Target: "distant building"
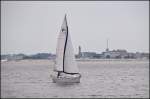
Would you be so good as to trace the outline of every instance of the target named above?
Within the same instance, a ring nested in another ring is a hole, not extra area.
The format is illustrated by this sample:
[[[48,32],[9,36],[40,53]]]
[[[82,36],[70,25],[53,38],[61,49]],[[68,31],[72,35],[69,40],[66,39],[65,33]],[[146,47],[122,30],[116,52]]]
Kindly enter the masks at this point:
[[[103,54],[98,54],[96,53],[93,57],[93,58],[98,59],[103,58]]]
[[[109,50],[108,45],[108,38],[107,41],[107,45],[106,52],[110,51]]]
[[[141,53],[137,52],[136,52],[134,56],[136,59],[140,59],[142,57]]]
[[[135,54],[135,58],[140,59],[149,59],[149,53],[142,53],[136,52]]]
[[[119,49],[117,50],[111,50],[113,51],[106,50],[108,51],[101,53],[103,54],[103,58],[124,58],[128,56],[128,54],[126,50],[123,50]]]
[[[124,58],[126,58],[135,59],[136,57],[135,58],[135,53],[129,53],[128,51],[128,56]]]
[[[81,46],[79,46],[78,49],[79,49],[78,53],[77,58],[81,58],[82,57]]]
[[[78,53],[80,56],[81,52],[81,46],[79,46],[79,51]]]
[[[81,52],[81,57],[84,58],[94,58],[97,54],[94,52]]]

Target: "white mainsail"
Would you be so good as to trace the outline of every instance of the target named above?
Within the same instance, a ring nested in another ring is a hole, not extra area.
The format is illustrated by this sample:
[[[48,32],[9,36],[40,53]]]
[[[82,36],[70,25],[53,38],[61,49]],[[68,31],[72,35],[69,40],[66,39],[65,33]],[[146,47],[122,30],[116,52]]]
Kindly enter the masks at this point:
[[[56,65],[55,63],[54,71],[63,71],[63,59],[64,49],[66,37],[66,30],[67,30],[66,26],[67,28],[66,24],[67,25],[66,21],[66,17],[65,17],[62,25],[61,28],[58,38],[57,42],[56,55]]]
[[[70,33],[69,35],[68,29],[66,17],[66,14],[61,28],[61,29],[58,39],[56,53],[56,63],[54,69],[54,71],[62,71],[68,73],[79,73],[79,71],[76,63],[74,54],[73,50],[73,46],[71,40]]]

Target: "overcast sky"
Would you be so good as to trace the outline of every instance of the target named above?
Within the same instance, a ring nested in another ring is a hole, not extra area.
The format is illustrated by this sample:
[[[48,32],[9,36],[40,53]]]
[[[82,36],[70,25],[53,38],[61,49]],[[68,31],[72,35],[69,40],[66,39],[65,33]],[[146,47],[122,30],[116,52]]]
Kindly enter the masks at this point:
[[[34,53],[42,52],[55,53],[56,51],[57,38],[64,18],[65,12],[67,15],[67,19],[69,27],[69,30],[73,44],[74,49],[76,54],[78,51],[78,46],[81,45],[83,51],[93,51],[99,53],[105,51],[106,47],[106,41],[108,38],[108,45],[110,50],[117,49],[125,49],[130,52],[149,52],[149,2],[147,1],[87,1],[69,1],[71,2],[65,1],[1,1],[1,54],[15,53],[36,54]]]

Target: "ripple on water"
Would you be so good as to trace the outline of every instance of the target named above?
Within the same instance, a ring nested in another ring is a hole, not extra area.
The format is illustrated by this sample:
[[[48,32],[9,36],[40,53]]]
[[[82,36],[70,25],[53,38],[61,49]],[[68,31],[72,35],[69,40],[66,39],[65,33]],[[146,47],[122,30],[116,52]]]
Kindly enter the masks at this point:
[[[51,78],[49,78],[49,74],[51,74],[52,68],[52,66],[49,66],[49,61],[47,65],[46,63],[42,64],[41,63],[40,61],[36,63],[32,64],[33,60],[31,63],[30,60],[27,64],[25,63],[18,65],[13,64],[13,67],[10,63],[11,66],[2,64],[4,65],[2,66],[6,68],[1,68],[6,72],[2,72],[2,97],[8,97],[12,96],[17,97],[34,98],[39,97],[56,98],[67,97],[72,98],[76,97],[87,98],[103,98],[107,97],[112,98],[126,98],[135,97],[140,98],[149,97],[149,85],[148,80],[149,82],[149,76],[146,75],[150,73],[149,72],[148,68],[143,68],[143,64],[134,64],[134,62],[127,62],[127,64],[109,62],[109,64],[103,64],[100,62],[95,63],[91,62],[84,64],[84,62],[79,63],[80,67],[82,76],[81,81],[81,83],[77,84],[69,84],[63,85],[57,84],[52,82]],[[12,68],[10,69],[6,69],[10,67]]]

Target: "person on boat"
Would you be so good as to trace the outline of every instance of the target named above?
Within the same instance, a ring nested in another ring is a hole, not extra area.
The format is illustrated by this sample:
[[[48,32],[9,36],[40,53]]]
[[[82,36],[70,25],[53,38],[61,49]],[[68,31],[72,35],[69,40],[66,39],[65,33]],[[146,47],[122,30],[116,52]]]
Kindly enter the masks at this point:
[[[58,73],[57,77],[60,77],[61,72],[59,70]]]

